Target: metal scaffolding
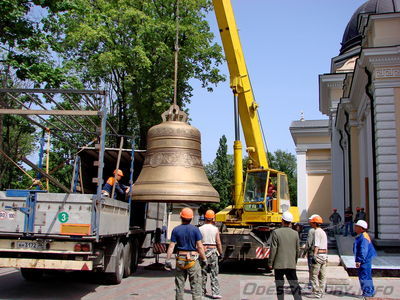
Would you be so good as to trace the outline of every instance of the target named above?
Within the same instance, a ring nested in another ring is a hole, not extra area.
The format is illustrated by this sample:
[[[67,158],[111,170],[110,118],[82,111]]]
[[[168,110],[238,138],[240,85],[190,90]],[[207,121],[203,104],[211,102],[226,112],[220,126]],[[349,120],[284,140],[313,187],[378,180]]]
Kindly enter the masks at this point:
[[[107,127],[110,131],[112,136],[122,137],[107,120],[107,95],[106,91],[92,90],[56,89],[30,89],[8,88],[0,88],[0,97],[2,105],[0,103],[0,115],[19,115],[33,125],[46,131],[50,131],[54,137],[78,150],[81,146],[87,146],[95,142],[95,147],[98,151],[98,160],[95,165],[98,167],[97,178],[92,179],[97,185],[97,191],[93,198],[92,209],[92,234],[98,235],[99,213],[99,208],[102,202],[101,193],[103,182],[104,157],[106,142],[106,133]],[[44,177],[54,185],[66,193],[71,193],[76,192],[76,187],[67,188],[55,178],[25,157],[21,157],[20,160]],[[90,140],[85,142],[85,145],[80,145],[73,136],[78,134]],[[77,174],[74,169],[74,177]],[[10,157],[2,155],[8,159]],[[5,152],[1,151],[0,155]],[[77,181],[75,177],[73,181]]]

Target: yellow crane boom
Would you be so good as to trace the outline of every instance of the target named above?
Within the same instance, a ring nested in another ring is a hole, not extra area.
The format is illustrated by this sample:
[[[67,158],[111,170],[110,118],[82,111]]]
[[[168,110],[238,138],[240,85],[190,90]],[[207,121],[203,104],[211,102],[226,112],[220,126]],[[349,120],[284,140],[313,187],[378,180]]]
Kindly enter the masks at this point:
[[[236,23],[232,7],[230,0],[213,0],[214,8],[229,70],[230,76],[230,86],[235,94],[238,98],[238,106],[239,114],[245,138],[248,153],[251,158],[255,168],[269,169],[268,161],[257,111],[258,106],[255,100],[241,45]]]
[[[234,153],[234,205],[226,208],[217,214],[216,220],[231,226],[251,226],[270,222],[280,223],[282,213],[288,209],[295,214],[295,220],[299,220],[297,208],[290,206],[290,201],[287,178],[286,174],[282,172],[269,167],[266,147],[257,110],[258,106],[255,100],[244,56],[232,7],[230,0],[212,0],[230,75],[230,86],[233,92],[235,100],[235,130]],[[246,148],[249,158],[245,184],[243,184],[242,153],[242,147],[239,134],[239,119],[242,126],[246,144]]]

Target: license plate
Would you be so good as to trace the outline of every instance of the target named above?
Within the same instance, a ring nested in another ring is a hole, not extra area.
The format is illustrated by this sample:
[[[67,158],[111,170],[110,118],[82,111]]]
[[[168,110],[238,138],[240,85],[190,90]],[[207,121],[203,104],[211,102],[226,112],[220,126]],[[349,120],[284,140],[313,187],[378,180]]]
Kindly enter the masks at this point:
[[[21,249],[37,249],[41,250],[44,249],[43,243],[38,241],[18,241],[16,244],[16,248]]]

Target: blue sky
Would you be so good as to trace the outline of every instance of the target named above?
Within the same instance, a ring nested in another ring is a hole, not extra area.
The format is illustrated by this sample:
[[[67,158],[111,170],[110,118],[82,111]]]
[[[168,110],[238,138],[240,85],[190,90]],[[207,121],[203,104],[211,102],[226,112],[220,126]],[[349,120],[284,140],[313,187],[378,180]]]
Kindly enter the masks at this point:
[[[302,110],[306,120],[328,118],[319,112],[319,104],[318,75],[330,72],[331,59],[339,54],[340,44],[346,26],[354,12],[366,0],[231,0],[246,61],[256,100],[259,105],[259,113],[266,137],[269,151],[280,149],[295,154],[295,147],[289,129],[291,122],[299,119]],[[227,81],[218,85],[211,94],[202,88],[199,82],[193,81],[194,94],[188,107],[192,125],[199,129],[202,135],[202,154],[204,163],[212,162],[218,147],[220,137],[225,134],[228,140],[228,153],[233,154],[234,129],[232,93],[229,87],[229,75],[226,63],[220,68],[227,77]],[[221,44],[214,11],[208,15],[208,20],[217,42]],[[241,139],[244,145],[244,138],[241,134]]]

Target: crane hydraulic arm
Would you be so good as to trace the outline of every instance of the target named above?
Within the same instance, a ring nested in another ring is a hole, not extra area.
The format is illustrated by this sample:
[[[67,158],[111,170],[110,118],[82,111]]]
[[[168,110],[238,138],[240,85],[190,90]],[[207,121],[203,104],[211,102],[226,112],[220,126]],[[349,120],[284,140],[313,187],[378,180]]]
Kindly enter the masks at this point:
[[[237,28],[232,7],[230,0],[213,0],[213,4],[225,53],[230,75],[230,85],[234,93],[238,99],[238,109],[241,122],[249,155],[255,168],[269,169],[266,150],[263,138],[257,111],[258,106],[255,100],[243,53]]]
[[[253,168],[266,170],[269,169],[266,147],[265,147],[257,111],[258,106],[255,100],[242,49],[232,7],[230,0],[213,0],[214,8],[222,41],[230,75],[230,86],[234,94],[235,108],[235,131],[234,154],[234,190],[233,197],[236,210],[243,208],[243,190],[242,147],[239,135],[239,119],[240,119],[246,142],[246,149]]]

